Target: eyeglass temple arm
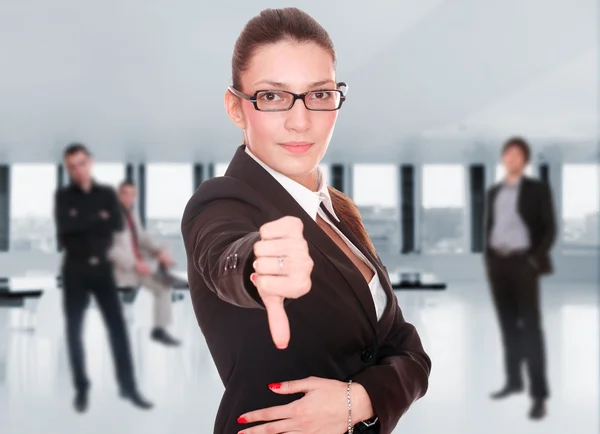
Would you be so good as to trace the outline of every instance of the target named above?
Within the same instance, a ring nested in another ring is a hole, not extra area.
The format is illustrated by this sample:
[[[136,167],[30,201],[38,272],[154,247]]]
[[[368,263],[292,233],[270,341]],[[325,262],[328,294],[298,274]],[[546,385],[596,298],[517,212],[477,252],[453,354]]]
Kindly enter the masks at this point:
[[[232,85],[229,85],[228,88],[229,91],[234,95],[242,98],[252,102],[254,101],[254,97],[238,90],[233,87]]]
[[[341,90],[343,96],[347,96],[346,95],[348,91],[349,87],[346,82],[338,82],[337,85],[338,89]],[[344,88],[343,90],[339,89],[339,88],[343,87]]]

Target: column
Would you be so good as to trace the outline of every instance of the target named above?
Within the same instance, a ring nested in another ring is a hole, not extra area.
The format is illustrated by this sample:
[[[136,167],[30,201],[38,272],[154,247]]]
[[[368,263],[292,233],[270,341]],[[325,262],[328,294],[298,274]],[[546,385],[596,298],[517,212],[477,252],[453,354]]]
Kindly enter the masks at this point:
[[[193,190],[196,191],[197,189],[204,180],[204,168],[202,163],[195,163],[193,169],[193,182],[194,182],[193,186]]]
[[[134,164],[132,163],[128,163],[126,164],[125,173],[125,180],[128,182],[134,182],[135,184],[135,175]]]
[[[470,203],[468,210],[470,223],[470,250],[474,253],[481,253],[483,250],[484,217],[485,211],[485,197],[486,193],[485,188],[485,164],[473,164],[469,166],[469,185],[468,196]]]
[[[138,166],[137,189],[138,193],[138,211],[141,222],[144,227],[146,227],[146,172],[145,170],[146,168],[144,163],[140,163]]]
[[[344,193],[346,192],[345,185],[344,173],[345,173],[343,164],[332,164],[330,168],[331,178],[331,186],[336,189]]]
[[[60,164],[57,165],[57,183],[56,181],[57,188],[61,188],[67,184],[67,178],[64,166],[61,162]]]
[[[562,160],[558,155],[557,158],[549,162],[548,163],[548,178],[555,211],[555,215],[557,230],[555,246],[552,250],[557,253],[562,253],[563,249],[563,214],[562,207],[563,203],[562,199],[563,171]]]
[[[539,179],[546,183],[548,183],[550,179],[549,177],[550,173],[549,168],[549,164],[547,163],[543,163],[538,165],[538,169]]]
[[[0,251],[5,252],[9,250],[10,238],[10,166],[6,164],[2,164],[0,167]]]
[[[416,207],[416,197],[417,195],[415,169],[414,165],[400,165],[399,187],[400,205],[401,249],[402,254],[413,253],[416,249]]]
[[[57,190],[61,188],[66,185],[67,181],[64,166],[61,162],[57,165],[56,180],[56,184]],[[62,246],[58,237],[57,236],[56,243],[57,251],[62,253],[63,249]]]

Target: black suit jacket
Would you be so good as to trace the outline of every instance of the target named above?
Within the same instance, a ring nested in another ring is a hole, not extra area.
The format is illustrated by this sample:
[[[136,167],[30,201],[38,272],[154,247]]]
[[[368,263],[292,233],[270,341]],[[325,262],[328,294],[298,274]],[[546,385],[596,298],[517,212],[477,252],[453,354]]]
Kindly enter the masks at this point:
[[[342,222],[337,226],[376,267],[389,301],[382,318],[378,321],[369,287],[357,267],[278,182],[245,152],[242,145],[237,151],[224,177],[213,178],[202,183],[187,205],[182,221],[182,231],[188,258],[188,274],[192,300],[197,319],[225,387],[215,426],[215,433],[236,433],[243,427],[235,421],[243,412],[292,402],[303,395],[278,395],[268,390],[268,384],[313,376],[345,381],[352,379],[365,387],[379,420],[378,427],[371,432],[390,434],[404,412],[427,391],[431,363],[414,327],[404,320],[383,264],[364,247]],[[311,292],[298,299],[287,299],[285,304],[291,330],[291,340],[287,349],[278,350],[272,341],[263,304],[249,278],[252,268],[254,243],[259,239],[259,226],[287,215],[299,217],[304,225],[304,234],[314,263]]]
[[[528,254],[541,274],[550,274],[554,270],[550,255],[550,251],[556,237],[556,228],[555,213],[550,186],[544,182],[523,176],[520,187],[517,206],[519,214],[523,220],[529,232],[531,244]],[[489,242],[494,222],[494,202],[502,184],[496,184],[488,190],[486,204],[486,217],[485,236],[486,256],[488,259],[491,252]]]

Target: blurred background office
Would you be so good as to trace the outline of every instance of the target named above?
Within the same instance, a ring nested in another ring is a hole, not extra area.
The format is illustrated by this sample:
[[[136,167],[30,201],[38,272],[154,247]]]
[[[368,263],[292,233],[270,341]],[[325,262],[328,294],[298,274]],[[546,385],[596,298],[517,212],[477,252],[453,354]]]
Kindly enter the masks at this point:
[[[350,195],[358,205],[374,243],[396,282],[414,272],[433,285],[400,285],[396,293],[407,319],[415,324],[433,361],[430,392],[400,420],[396,433],[597,433],[599,400],[598,269],[599,252],[598,45],[598,5],[594,0],[421,1],[299,1],[293,4],[314,16],[330,33],[338,53],[338,77],[350,86],[323,168],[329,183]],[[170,244],[177,267],[185,274],[185,258],[179,224],[185,204],[201,181],[223,174],[241,138],[223,108],[223,95],[230,79],[232,47],[245,22],[264,8],[290,6],[289,2],[228,0],[217,2],[28,0],[0,2],[0,276],[12,284],[10,295],[0,296],[0,429],[3,434],[64,433],[210,433],[223,388],[196,322],[187,293],[174,306],[173,331],[185,344],[174,350],[150,342],[152,296],[144,291],[126,305],[138,381],[157,406],[146,414],[117,401],[110,354],[98,311],[93,306],[86,323],[88,369],[93,382],[90,411],[81,417],[73,412],[59,289],[54,284],[60,261],[52,212],[54,190],[69,181],[61,162],[63,146],[74,140],[84,142],[95,155],[95,179],[116,186],[124,179],[134,180],[139,190],[138,211],[152,236]],[[503,177],[500,161],[501,143],[514,133],[527,137],[533,148],[527,173],[552,185],[559,233],[552,255],[557,271],[543,282],[543,309],[551,396],[548,418],[536,423],[527,420],[528,398],[524,395],[497,403],[487,397],[503,380],[499,333],[483,267],[483,201],[485,190]]]

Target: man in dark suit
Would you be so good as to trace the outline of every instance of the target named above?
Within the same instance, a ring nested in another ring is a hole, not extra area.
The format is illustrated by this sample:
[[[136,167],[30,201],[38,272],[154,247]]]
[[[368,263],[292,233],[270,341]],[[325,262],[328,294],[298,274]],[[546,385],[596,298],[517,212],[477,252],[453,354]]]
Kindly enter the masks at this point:
[[[523,176],[524,169],[530,158],[530,148],[526,141],[518,137],[513,137],[506,142],[502,151],[503,164],[506,169],[506,177],[488,191],[486,204],[485,249],[486,267],[501,330],[505,356],[506,384],[502,389],[492,395],[492,399],[501,399],[524,390],[520,364],[526,360],[529,378],[530,392],[533,402],[529,416],[533,419],[542,419],[546,413],[545,402],[549,394],[546,376],[545,354],[540,307],[539,277],[552,272],[552,263],[549,253],[556,236],[555,214],[551,192],[548,184]]]
[[[64,152],[64,163],[72,181],[70,185],[59,189],[55,195],[54,213],[59,241],[64,250],[61,272],[63,283],[63,305],[65,316],[69,357],[76,394],[73,407],[79,412],[87,411],[89,400],[88,395],[90,384],[85,367],[85,355],[83,343],[83,326],[85,313],[92,296],[95,298],[108,330],[121,396],[140,408],[149,409],[153,405],[142,397],[137,388],[127,331],[113,276],[113,269],[106,255],[111,245],[114,232],[122,230],[124,224],[117,196],[112,188],[96,183],[92,176],[93,161],[90,152],[82,144],[71,144]]]

